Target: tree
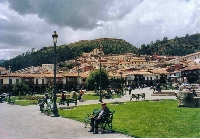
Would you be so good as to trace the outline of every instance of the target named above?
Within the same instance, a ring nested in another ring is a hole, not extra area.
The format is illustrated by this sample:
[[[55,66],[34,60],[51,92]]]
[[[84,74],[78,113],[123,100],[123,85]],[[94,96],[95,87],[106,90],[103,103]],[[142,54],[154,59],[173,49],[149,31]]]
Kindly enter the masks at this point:
[[[88,77],[87,76],[86,82],[88,86],[88,89],[93,90],[95,89],[95,84],[96,82],[96,86],[99,87],[100,85],[100,69],[99,69],[97,70],[96,70],[92,72],[91,73]],[[103,69],[101,69],[101,88],[103,89],[107,88],[107,85],[108,87],[110,83],[108,79],[108,73]]]
[[[28,91],[28,85],[27,85],[23,82],[18,82],[16,83],[15,83],[12,89],[13,93],[14,91],[16,95],[25,95],[25,93],[23,93]]]

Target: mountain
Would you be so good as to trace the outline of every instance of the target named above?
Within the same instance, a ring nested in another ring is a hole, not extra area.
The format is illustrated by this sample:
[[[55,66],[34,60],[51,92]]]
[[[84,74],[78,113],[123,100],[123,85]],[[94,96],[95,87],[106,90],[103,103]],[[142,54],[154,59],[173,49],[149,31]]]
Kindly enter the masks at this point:
[[[177,37],[177,35],[174,39],[168,40],[168,38],[164,36],[163,40],[156,40],[156,42],[153,42],[153,41],[149,44],[144,44],[139,48],[137,48],[128,42],[122,39],[108,38],[103,38],[92,40],[82,40],[74,43],[66,44],[59,46],[56,47],[57,53],[57,63],[77,58],[79,56],[84,52],[90,52],[94,49],[103,46],[104,50],[104,54],[112,54],[133,53],[139,55],[154,55],[152,54],[171,56],[182,56],[186,55],[200,51],[200,34],[196,34],[188,35],[187,33],[185,37]],[[43,64],[53,64],[54,58],[54,49],[54,46],[44,47],[36,52],[33,48],[32,50],[22,54],[10,60],[4,61],[4,62],[0,64],[0,66],[7,68],[10,66],[12,66],[13,71],[17,70],[32,66],[40,66]]]
[[[7,60],[2,59],[1,61],[0,59],[0,64],[6,61]]]
[[[137,48],[131,44],[122,39],[108,38],[99,38],[101,39],[89,40],[83,40],[73,43],[71,43],[67,45],[66,44],[59,46],[56,47],[57,57],[57,63],[73,59],[79,56],[84,52],[91,52],[93,49],[98,48],[103,45],[104,50],[104,54],[114,54],[129,53],[133,53],[137,54],[138,48]],[[33,66],[40,66],[43,64],[53,64],[54,60],[54,49],[54,46],[44,47],[36,52],[33,48],[32,50],[22,54],[10,60],[6,61],[1,64],[3,67],[8,68],[8,66],[11,66],[13,71],[14,71],[28,67]]]
[[[160,55],[175,56],[182,56],[186,55],[200,51],[200,34],[196,33],[198,34],[188,35],[187,33],[185,37],[177,37],[177,35],[174,39],[168,40],[168,38],[166,37],[164,37],[163,40],[156,40],[156,42],[152,42],[149,44],[145,45],[141,45],[141,47],[138,51],[139,54],[153,55],[154,54]]]

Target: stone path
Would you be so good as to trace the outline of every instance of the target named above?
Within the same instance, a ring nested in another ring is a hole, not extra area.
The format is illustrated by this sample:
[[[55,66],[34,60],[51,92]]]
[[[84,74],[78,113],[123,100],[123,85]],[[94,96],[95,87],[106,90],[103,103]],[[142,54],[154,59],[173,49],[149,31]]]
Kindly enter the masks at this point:
[[[0,103],[0,139],[53,139],[82,138],[131,138],[126,135],[118,133],[93,134],[88,132],[89,128],[84,128],[84,124],[80,122],[66,118],[58,117],[51,117],[40,113],[38,105],[25,106],[11,105],[10,105],[6,103]],[[146,93],[146,99],[175,99],[175,96],[151,96],[152,90],[147,89],[149,88],[145,88],[142,90],[133,90],[132,93],[138,93],[142,92]],[[122,102],[129,101],[130,97],[127,91],[127,94],[121,98],[112,99],[108,99],[102,100],[105,102],[113,102],[118,101]],[[84,105],[95,104],[99,103],[98,100],[90,100],[92,101],[78,102],[78,105]],[[73,105],[75,104],[71,104],[69,105]]]

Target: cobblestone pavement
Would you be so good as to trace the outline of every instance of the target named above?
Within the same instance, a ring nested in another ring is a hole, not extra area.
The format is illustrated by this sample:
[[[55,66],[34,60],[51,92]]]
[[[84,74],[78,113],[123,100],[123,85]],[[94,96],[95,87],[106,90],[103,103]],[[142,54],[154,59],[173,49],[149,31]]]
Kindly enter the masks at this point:
[[[66,118],[58,117],[51,117],[40,113],[38,105],[24,106],[12,105],[5,103],[0,103],[0,139],[55,139],[78,138],[131,138],[126,135],[118,133],[93,134],[88,132],[89,128],[84,128],[84,124],[80,122]],[[149,88],[145,88],[142,90],[133,90],[132,93],[136,93],[145,92],[146,94],[146,99],[175,99],[175,97],[173,96],[158,96],[160,97],[155,96],[151,97],[152,90],[147,89]],[[123,102],[128,101],[130,100],[130,96],[126,93],[122,98],[112,99],[106,99],[102,101],[106,102],[110,102],[119,101]],[[79,105],[97,104],[98,100],[90,100],[92,101],[78,102],[78,106]],[[63,107],[61,106],[57,105],[59,106],[57,107]],[[73,105],[75,104],[70,104]]]

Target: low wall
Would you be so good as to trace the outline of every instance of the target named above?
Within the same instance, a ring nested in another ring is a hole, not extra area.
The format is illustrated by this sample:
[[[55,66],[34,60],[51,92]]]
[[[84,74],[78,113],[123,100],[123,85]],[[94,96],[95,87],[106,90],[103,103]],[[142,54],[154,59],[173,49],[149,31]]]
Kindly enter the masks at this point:
[[[200,97],[194,97],[194,94],[190,92],[184,91],[179,91],[178,93],[177,91],[176,97],[177,95],[178,106],[181,107],[200,107]]]

